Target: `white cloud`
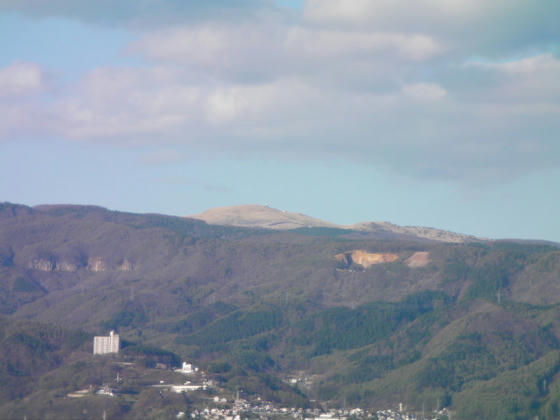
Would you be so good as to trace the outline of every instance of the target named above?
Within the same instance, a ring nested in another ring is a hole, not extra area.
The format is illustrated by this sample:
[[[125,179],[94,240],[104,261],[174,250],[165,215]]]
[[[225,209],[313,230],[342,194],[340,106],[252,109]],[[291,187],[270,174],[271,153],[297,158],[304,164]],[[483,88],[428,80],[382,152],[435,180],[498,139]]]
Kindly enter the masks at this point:
[[[560,60],[550,54],[542,54],[540,55],[513,60],[495,62],[491,61],[485,61],[471,62],[466,66],[494,75],[496,81],[487,93],[488,98],[495,98],[503,102],[506,109],[526,110],[526,112],[536,114],[546,109],[556,109],[560,104],[560,65]]]
[[[219,123],[233,120],[245,111],[249,106],[248,100],[238,88],[231,88],[218,90],[210,94],[207,99],[207,105],[206,107],[208,119],[212,122]]]
[[[44,72],[37,64],[21,62],[17,62],[0,69],[0,97],[5,96],[24,96],[39,93],[46,88],[46,78]]]
[[[498,62],[473,62],[469,65],[477,66],[482,68],[500,70],[512,74],[530,74],[538,72],[552,72],[556,73],[560,72],[560,60],[556,59],[553,54],[542,54],[540,55],[513,60]]]
[[[129,50],[156,62],[179,65],[185,69],[206,79],[211,78],[235,80],[260,80],[270,77],[286,64],[286,52],[281,44],[287,29],[280,22],[274,21],[269,24],[261,23],[241,24],[226,24],[204,23],[151,32],[132,44]]]
[[[307,28],[295,27],[290,32],[286,40],[287,47],[303,56],[312,56],[327,57],[335,59],[355,55],[373,55],[382,53],[390,55],[395,54],[405,59],[418,60],[425,60],[441,53],[443,48],[438,41],[428,36],[419,34],[409,35],[396,33],[332,30],[322,30]]]
[[[491,8],[488,2],[481,0],[419,0],[412,2],[405,0],[306,0],[305,15],[309,20],[324,22],[346,22],[354,24],[359,23],[386,23],[405,20],[410,21],[429,16],[439,17],[440,19],[459,18],[464,19],[470,16],[479,14],[483,11]],[[496,0],[497,3],[504,3],[504,0]]]
[[[474,53],[487,25],[495,24],[494,6],[482,1],[422,0],[406,3],[402,0],[308,1],[305,19],[289,21],[270,16],[250,22],[208,20],[145,32],[127,50],[145,59],[143,67],[101,66],[39,101],[32,98],[44,88],[44,71],[30,64],[19,91],[26,98],[8,110],[10,122],[0,122],[0,137],[39,132],[64,138],[137,143],[167,151],[179,144],[220,151],[233,149],[316,156],[329,155],[386,166],[405,174],[462,178],[505,175],[545,165],[559,165],[560,157],[556,137],[560,129],[560,63],[554,55],[542,54],[511,61],[497,61],[494,54]],[[163,152],[151,160],[156,164],[174,158],[173,153]],[[469,56],[489,57],[487,61],[462,65]],[[21,72],[3,71],[4,81]],[[497,1],[507,15],[512,15],[502,0]],[[508,46],[498,57],[511,56]],[[481,31],[475,24],[481,18]],[[520,1],[510,0],[516,8]]]
[[[434,83],[416,83],[409,85],[405,85],[402,90],[407,95],[415,99],[423,101],[434,101],[439,100],[445,97],[447,93],[447,91],[439,85]]]
[[[466,102],[453,94],[454,86],[412,79],[379,92],[318,85],[310,73],[258,82],[242,83],[213,78],[201,80],[189,71],[171,66],[147,68],[100,68],[90,73],[76,84],[67,88],[65,95],[45,104],[38,103],[9,110],[9,126],[4,120],[0,128],[0,137],[35,132],[66,138],[136,143],[157,147],[166,152],[152,158],[150,163],[161,163],[175,157],[169,152],[175,143],[214,151],[234,149],[277,154],[332,155],[345,159],[353,159],[388,167],[405,174],[464,179],[478,179],[484,174],[495,178],[541,166],[560,164],[554,140],[560,128],[559,99],[546,90],[544,84],[535,95],[535,86],[530,86],[533,97],[521,96],[512,101],[505,92],[519,88],[519,79],[505,79],[499,91],[474,86],[475,95]],[[533,79],[536,86],[544,80]],[[481,167],[493,168],[481,172]],[[537,102],[549,104],[538,107]]]
[[[233,34],[232,31],[227,31],[222,27],[214,25],[178,28],[168,30],[164,30],[151,33],[132,46],[132,51],[142,52],[149,57],[156,60],[187,61],[194,63],[205,63],[215,65],[222,64],[218,61],[220,55],[226,54],[234,41],[231,35],[248,35],[237,28],[231,28],[238,34]]]
[[[306,0],[304,14],[307,22],[323,27],[368,30],[409,34],[421,33],[437,39],[445,39],[447,47],[454,50],[459,55],[466,56],[483,53],[497,57],[521,51],[534,50],[535,46],[544,49],[551,47],[551,40],[560,38],[560,28],[556,18],[560,12],[560,2],[552,1],[529,2],[525,0],[418,0],[414,1],[404,0]]]
[[[199,108],[201,91],[199,86],[186,84],[180,81],[180,73],[170,68],[153,67],[155,68],[98,68],[87,75],[75,85],[70,87],[65,95],[56,99],[48,108],[52,128],[57,134],[72,138],[129,138],[137,136],[141,139],[166,134],[181,127],[190,119],[200,119],[201,112]]]
[[[293,153],[320,156],[326,154],[388,167],[405,174],[463,179],[478,179],[485,174],[495,178],[541,166],[560,164],[554,140],[560,129],[558,88],[551,87],[558,76],[556,58],[542,57],[527,61],[531,65],[506,63],[465,66],[461,71],[509,74],[488,86],[473,84],[469,87],[470,96],[462,98],[460,86],[453,80],[442,83],[431,77],[428,83],[414,73],[416,68],[426,69],[426,62],[379,60],[382,71],[372,72],[377,84],[386,84],[386,89],[376,90],[346,88],[345,82],[354,80],[355,68],[346,65],[353,60],[343,60],[340,67],[323,67],[329,60],[312,60],[305,69],[295,68],[291,75],[284,69],[264,80],[236,81],[223,77],[203,77],[203,71],[169,63],[143,68],[97,68],[48,103],[40,102],[10,110],[10,123],[0,127],[0,136],[39,132],[66,138],[136,143],[155,146],[168,151],[176,143],[209,150],[249,150],[276,154]],[[538,77],[527,76],[527,72],[512,71],[513,68],[534,68]],[[332,72],[329,79],[319,83],[317,75]],[[171,157],[167,153],[151,161],[157,163]],[[374,69],[378,62],[374,60],[367,65]],[[493,168],[482,172],[481,167]],[[393,80],[396,73],[400,80]]]
[[[367,85],[382,85],[388,72],[395,78],[404,77],[410,66],[440,57],[446,49],[437,39],[421,34],[384,33],[372,31],[327,30],[297,25],[289,25],[273,20],[263,24],[218,25],[210,23],[153,32],[132,44],[131,50],[155,62],[180,67],[191,80],[196,79],[203,85],[213,80],[219,83],[242,84],[261,84],[280,79],[299,78],[308,83],[322,86],[328,90],[354,86],[368,89]],[[223,103],[224,98],[215,98]]]

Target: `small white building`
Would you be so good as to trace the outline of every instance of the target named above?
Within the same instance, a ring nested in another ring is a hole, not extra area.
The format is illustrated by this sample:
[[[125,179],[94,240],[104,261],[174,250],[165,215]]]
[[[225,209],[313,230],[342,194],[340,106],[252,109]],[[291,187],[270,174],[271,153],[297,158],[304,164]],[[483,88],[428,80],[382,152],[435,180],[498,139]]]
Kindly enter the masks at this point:
[[[100,354],[118,353],[120,349],[120,336],[111,330],[109,336],[95,336],[93,343],[93,355]]]
[[[115,395],[112,390],[108,385],[105,385],[99,389],[95,394],[95,395],[104,396],[114,397]]]
[[[200,390],[200,389],[205,390],[207,389],[207,386],[203,384],[204,385],[196,384],[192,384],[188,381],[183,385],[172,385],[170,388],[173,392],[178,393],[193,391]]]
[[[183,362],[182,365],[182,371],[186,373],[192,373],[194,372],[192,364],[188,364],[190,363]]]
[[[180,373],[187,375],[189,375],[193,374],[199,370],[198,368],[193,366],[192,364],[185,362],[184,363],[183,361],[182,366],[180,369],[175,369],[175,372]]]

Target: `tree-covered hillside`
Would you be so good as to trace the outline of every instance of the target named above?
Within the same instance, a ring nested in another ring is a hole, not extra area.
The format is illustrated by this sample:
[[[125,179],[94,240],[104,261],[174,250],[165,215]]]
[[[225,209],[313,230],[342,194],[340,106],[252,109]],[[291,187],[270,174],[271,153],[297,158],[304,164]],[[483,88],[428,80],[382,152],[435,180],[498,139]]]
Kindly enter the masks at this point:
[[[91,206],[45,206],[34,208],[3,203],[0,207],[0,311],[5,317],[0,331],[3,353],[0,365],[3,380],[18,384],[16,388],[2,387],[2,403],[17,413],[16,400],[34,394],[33,375],[74,376],[68,355],[87,348],[91,335],[113,329],[141,348],[155,347],[200,364],[227,390],[241,389],[278,403],[305,406],[315,399],[325,406],[354,405],[368,407],[392,406],[401,402],[412,409],[449,407],[457,418],[556,418],[559,411],[558,353],[560,349],[560,249],[553,244],[525,243],[509,241],[448,244],[403,235],[322,228],[279,232],[267,230],[211,226],[196,220],[158,215],[142,215],[114,212]],[[24,319],[47,323],[41,328],[22,323]],[[56,381],[56,386],[66,391],[67,386]],[[69,328],[86,332],[66,332]]]

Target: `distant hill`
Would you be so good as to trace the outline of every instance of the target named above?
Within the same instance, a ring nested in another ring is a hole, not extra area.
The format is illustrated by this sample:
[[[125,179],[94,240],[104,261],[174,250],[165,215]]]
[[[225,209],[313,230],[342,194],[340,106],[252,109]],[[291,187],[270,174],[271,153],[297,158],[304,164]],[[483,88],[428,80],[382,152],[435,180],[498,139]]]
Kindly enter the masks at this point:
[[[284,211],[261,205],[242,205],[216,208],[208,210],[200,214],[188,216],[187,217],[203,220],[209,224],[244,227],[251,227],[284,230],[288,230],[301,228],[324,227],[330,227],[334,228],[340,226],[301,214]]]
[[[481,239],[470,235],[461,234],[428,227],[404,226],[395,225],[388,222],[363,222],[351,225],[339,225],[301,214],[284,211],[260,205],[238,205],[240,206],[221,207],[208,210],[200,214],[192,215],[188,217],[205,221],[209,224],[231,226],[262,228],[280,230],[291,230],[301,228],[334,228],[366,232],[382,232],[399,234],[445,242],[459,243],[469,241],[476,241]]]
[[[117,212],[94,206],[25,206],[2,202],[0,206],[0,311],[7,321],[2,346],[16,344],[1,362],[5,390],[0,413],[17,413],[36,392],[28,366],[57,378],[51,393],[44,384],[41,397],[62,408],[68,385],[63,385],[74,350],[66,348],[58,330],[81,329],[89,336],[115,328],[125,340],[170,351],[211,371],[224,388],[246,392],[282,404],[308,404],[312,399],[331,406],[393,407],[400,402],[418,410],[424,407],[448,407],[457,419],[559,418],[560,406],[560,251],[557,245],[532,241],[442,241],[438,231],[396,227],[386,224],[347,228],[281,212],[287,224],[278,224],[278,210],[269,209],[259,216],[268,226],[291,226],[287,229],[229,226],[190,218]],[[18,396],[7,392],[11,378],[22,374]],[[89,341],[76,343],[88,366]],[[48,325],[54,335],[42,336],[36,320]],[[38,348],[48,349],[48,359],[41,358]]]

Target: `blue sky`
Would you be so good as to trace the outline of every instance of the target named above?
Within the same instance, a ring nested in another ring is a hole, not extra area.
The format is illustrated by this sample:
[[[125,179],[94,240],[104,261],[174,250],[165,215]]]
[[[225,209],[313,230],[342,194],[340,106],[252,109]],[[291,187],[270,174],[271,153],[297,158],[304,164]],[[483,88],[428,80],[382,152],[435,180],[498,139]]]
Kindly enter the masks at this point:
[[[55,203],[97,204],[118,210],[186,215],[217,206],[259,203],[344,224],[370,220],[387,220],[397,224],[430,226],[494,238],[534,238],[560,241],[560,225],[555,211],[560,205],[557,183],[560,179],[560,29],[554,19],[560,12],[559,2],[435,0],[293,0],[227,2],[122,0],[117,10],[112,2],[0,0],[0,200],[26,204]]]

